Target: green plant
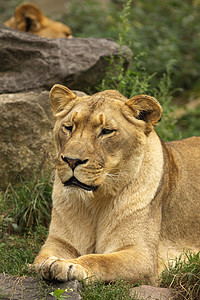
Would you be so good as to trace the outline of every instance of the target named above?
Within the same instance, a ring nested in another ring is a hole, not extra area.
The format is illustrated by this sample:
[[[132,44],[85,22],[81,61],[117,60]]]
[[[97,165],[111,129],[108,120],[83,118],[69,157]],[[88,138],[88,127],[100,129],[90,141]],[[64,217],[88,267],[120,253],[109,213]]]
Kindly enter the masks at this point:
[[[178,293],[178,299],[183,299],[196,300],[200,299],[200,252],[196,253],[192,253],[188,250],[185,250],[181,255],[181,256],[170,262],[168,268],[163,271],[161,275],[161,286],[170,287],[174,288]]]
[[[55,299],[59,300],[63,300],[66,299],[62,296],[63,294],[66,290],[64,290],[59,288],[54,291],[49,294],[55,298]]]

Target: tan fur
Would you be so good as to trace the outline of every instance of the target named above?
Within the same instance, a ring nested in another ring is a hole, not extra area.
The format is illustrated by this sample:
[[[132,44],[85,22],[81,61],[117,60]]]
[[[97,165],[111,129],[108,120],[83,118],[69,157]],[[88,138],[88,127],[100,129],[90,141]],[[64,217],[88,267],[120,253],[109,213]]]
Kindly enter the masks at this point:
[[[57,279],[63,281],[91,277],[109,281],[123,278],[134,282],[141,281],[152,284],[156,284],[158,274],[171,256],[175,256],[186,246],[193,250],[200,250],[200,138],[196,137],[180,141],[167,143],[162,142],[153,128],[161,118],[162,109],[157,100],[149,96],[141,95],[128,99],[115,90],[108,90],[89,96],[78,97],[67,88],[60,85],[55,85],[50,92],[51,107],[57,119],[54,130],[57,150],[57,162],[55,180],[53,190],[53,205],[52,216],[48,238],[34,262],[37,271],[48,279]],[[66,186],[73,175],[77,180],[72,185]],[[84,190],[92,188],[99,187],[95,190]]]
[[[68,38],[72,37],[72,33],[70,28],[62,23],[54,21],[44,16],[39,7],[33,4],[29,3],[24,3],[16,8],[15,11],[14,16],[5,22],[5,25],[11,28],[22,31],[31,33],[37,35],[41,37],[52,38]]]

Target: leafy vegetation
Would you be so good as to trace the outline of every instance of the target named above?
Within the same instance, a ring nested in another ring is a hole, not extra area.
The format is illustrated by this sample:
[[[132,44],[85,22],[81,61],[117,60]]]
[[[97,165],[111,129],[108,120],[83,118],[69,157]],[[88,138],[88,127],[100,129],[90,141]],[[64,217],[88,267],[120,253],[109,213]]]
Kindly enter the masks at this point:
[[[199,136],[200,134],[200,106],[199,106],[194,109],[190,110],[179,119],[177,124],[176,128],[180,133],[181,131],[181,136],[182,138],[186,138],[189,136]]]
[[[187,1],[175,0],[166,1],[154,0],[150,1],[146,0],[131,1],[129,12],[126,20],[129,31],[126,35],[125,44],[131,48],[136,57],[142,53],[145,54],[140,59],[140,63],[148,74],[156,73],[155,82],[166,70],[166,65],[173,64],[173,82],[175,87],[184,87],[191,88],[195,81],[199,82],[200,65],[195,62],[200,61],[200,52],[199,54],[200,41],[199,37],[200,29],[199,17],[200,11],[200,5],[199,1],[185,0]],[[123,5],[127,3],[127,0],[116,1],[117,4],[111,1],[109,5],[105,9],[98,1],[86,0],[80,3],[80,0],[75,0],[70,3],[68,11],[63,14],[61,20],[70,25],[75,36],[80,37],[103,37],[112,38],[118,41],[118,33],[124,30],[124,26],[121,22],[121,13]]]

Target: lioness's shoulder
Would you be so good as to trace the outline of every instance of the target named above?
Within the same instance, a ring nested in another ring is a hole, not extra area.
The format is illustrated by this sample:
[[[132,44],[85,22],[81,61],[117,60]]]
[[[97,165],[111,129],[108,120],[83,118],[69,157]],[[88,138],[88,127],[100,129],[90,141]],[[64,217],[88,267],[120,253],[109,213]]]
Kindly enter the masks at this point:
[[[193,147],[194,148],[198,147],[199,149],[200,145],[200,137],[198,137],[194,136],[194,137],[187,138],[180,140],[168,142],[167,143],[170,147],[179,148],[189,148]]]
[[[194,170],[197,166],[197,161],[200,161],[200,137],[191,137],[189,138],[184,139],[177,141],[173,141],[166,143],[169,152],[171,152],[174,158],[179,161],[180,166],[184,166],[188,168],[189,168],[193,165]]]

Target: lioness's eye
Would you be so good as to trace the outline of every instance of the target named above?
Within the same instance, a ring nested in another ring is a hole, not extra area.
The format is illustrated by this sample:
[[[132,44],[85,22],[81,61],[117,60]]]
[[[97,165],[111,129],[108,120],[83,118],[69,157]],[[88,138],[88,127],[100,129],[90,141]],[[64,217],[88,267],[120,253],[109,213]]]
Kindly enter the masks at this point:
[[[63,126],[65,129],[66,130],[70,132],[72,132],[73,127],[72,126],[68,126],[64,125]]]
[[[104,128],[104,130],[103,128],[100,135],[106,135],[111,133],[115,131],[114,129],[108,129]]]

